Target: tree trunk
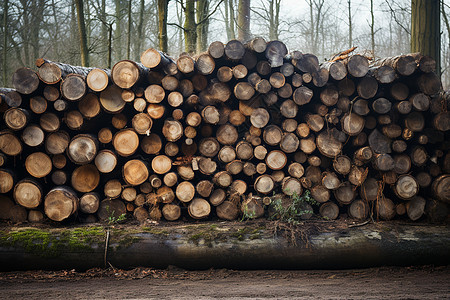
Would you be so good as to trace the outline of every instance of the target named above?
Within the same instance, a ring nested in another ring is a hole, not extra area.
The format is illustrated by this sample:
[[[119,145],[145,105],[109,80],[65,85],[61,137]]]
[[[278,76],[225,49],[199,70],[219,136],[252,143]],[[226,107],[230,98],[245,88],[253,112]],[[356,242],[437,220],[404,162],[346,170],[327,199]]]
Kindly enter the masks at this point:
[[[239,0],[238,11],[237,23],[238,31],[238,40],[245,42],[249,41],[251,36],[250,27],[250,0]]]
[[[440,44],[441,46],[440,37],[440,1],[412,0],[411,5],[411,53],[419,52],[423,55],[427,55],[433,58],[436,62],[436,70],[439,75],[441,71],[440,60]]]
[[[83,1],[81,0],[75,0],[77,15],[77,19],[79,35],[81,61],[81,63],[83,67],[88,67],[89,65],[89,53],[87,41],[86,27],[84,15]]]

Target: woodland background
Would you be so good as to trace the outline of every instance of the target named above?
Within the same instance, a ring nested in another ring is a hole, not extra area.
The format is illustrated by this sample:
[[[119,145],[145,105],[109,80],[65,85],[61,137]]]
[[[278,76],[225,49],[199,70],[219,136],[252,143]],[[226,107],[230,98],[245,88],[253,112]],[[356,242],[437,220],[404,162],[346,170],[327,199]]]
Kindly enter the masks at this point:
[[[405,0],[241,0],[47,0],[2,0],[0,22],[1,55],[0,60],[1,72],[0,79],[3,86],[10,86],[11,74],[21,66],[33,67],[35,59],[41,57],[74,65],[86,65],[110,69],[115,62],[124,59],[139,61],[140,54],[146,49],[152,47],[160,49],[175,57],[184,52],[204,52],[210,43],[217,40],[224,42],[239,37],[248,38],[260,36],[268,40],[279,39],[287,45],[289,50],[299,50],[305,53],[314,53],[322,61],[343,50],[357,46],[357,52],[373,57],[386,57],[410,52],[411,28],[411,0]],[[444,89],[450,89],[450,28],[449,24],[450,0],[434,0],[429,2],[439,2],[440,20],[441,72]],[[242,24],[250,27],[242,33]],[[164,27],[168,29],[166,35],[159,29]],[[83,40],[86,45],[83,49]]]

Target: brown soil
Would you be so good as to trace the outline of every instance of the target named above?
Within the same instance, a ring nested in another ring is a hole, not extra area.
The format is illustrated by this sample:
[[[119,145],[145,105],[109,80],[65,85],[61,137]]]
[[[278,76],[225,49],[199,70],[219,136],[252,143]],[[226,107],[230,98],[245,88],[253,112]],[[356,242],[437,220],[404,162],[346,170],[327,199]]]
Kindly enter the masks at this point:
[[[3,299],[128,299],[159,299],[163,298],[190,299],[241,299],[245,298],[258,299],[264,298],[291,299],[299,298],[304,299],[450,299],[450,266],[435,267],[431,266],[404,268],[390,267],[350,270],[282,271],[278,270],[244,271],[227,270],[187,271],[176,268],[169,268],[165,270],[158,270],[147,268],[140,268],[127,271],[114,269],[92,269],[82,273],[71,271],[36,271],[0,273],[0,288]]]

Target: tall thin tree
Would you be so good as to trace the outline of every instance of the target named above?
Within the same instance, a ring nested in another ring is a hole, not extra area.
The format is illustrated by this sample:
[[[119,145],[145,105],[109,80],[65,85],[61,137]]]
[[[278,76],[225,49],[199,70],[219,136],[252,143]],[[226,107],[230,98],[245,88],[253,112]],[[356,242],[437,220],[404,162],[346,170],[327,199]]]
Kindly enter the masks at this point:
[[[242,41],[247,41],[249,40],[251,35],[250,28],[250,0],[239,0],[238,13],[238,39]]]
[[[8,0],[4,0],[3,15],[3,35],[4,33],[3,40],[3,86],[7,86],[8,63],[7,57],[8,35]]]
[[[170,0],[159,0],[157,1],[158,7],[158,26],[159,30],[158,33],[159,45],[159,49],[164,52],[168,52],[168,46],[167,25],[167,21],[168,1]]]
[[[440,71],[440,15],[440,0],[412,0],[411,5],[411,52],[418,52],[430,56],[436,60],[436,69],[439,75]]]
[[[79,35],[80,46],[81,64],[86,67],[89,66],[89,53],[87,43],[86,31],[84,15],[83,2],[83,0],[75,0],[77,14],[77,18]]]
[[[375,27],[374,9],[373,4],[373,0],[370,0],[370,8],[371,20],[370,24],[371,36],[371,42],[372,54],[375,58],[375,31],[374,27]]]
[[[130,59],[131,51],[131,36],[132,20],[131,16],[132,8],[132,0],[128,0],[128,5],[127,14],[128,18],[127,19],[128,23],[127,34],[127,59]]]
[[[352,32],[353,34],[352,21],[351,3],[351,0],[349,0],[347,1],[348,7],[348,19],[349,43],[349,47],[350,49],[353,45]]]

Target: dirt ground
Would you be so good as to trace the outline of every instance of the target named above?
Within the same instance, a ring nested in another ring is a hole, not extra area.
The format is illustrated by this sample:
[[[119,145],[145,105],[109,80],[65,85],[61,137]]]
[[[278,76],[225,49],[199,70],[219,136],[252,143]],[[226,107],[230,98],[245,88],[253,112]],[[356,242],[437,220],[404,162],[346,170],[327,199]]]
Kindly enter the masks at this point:
[[[146,268],[139,268],[127,271],[114,269],[92,269],[82,273],[71,271],[42,271],[8,272],[0,273],[0,291],[3,299],[168,299],[290,299],[450,299],[450,266],[420,266],[406,268],[392,267],[346,270],[285,271],[275,270],[243,271],[220,269],[221,270],[187,271],[176,268],[161,270]]]

